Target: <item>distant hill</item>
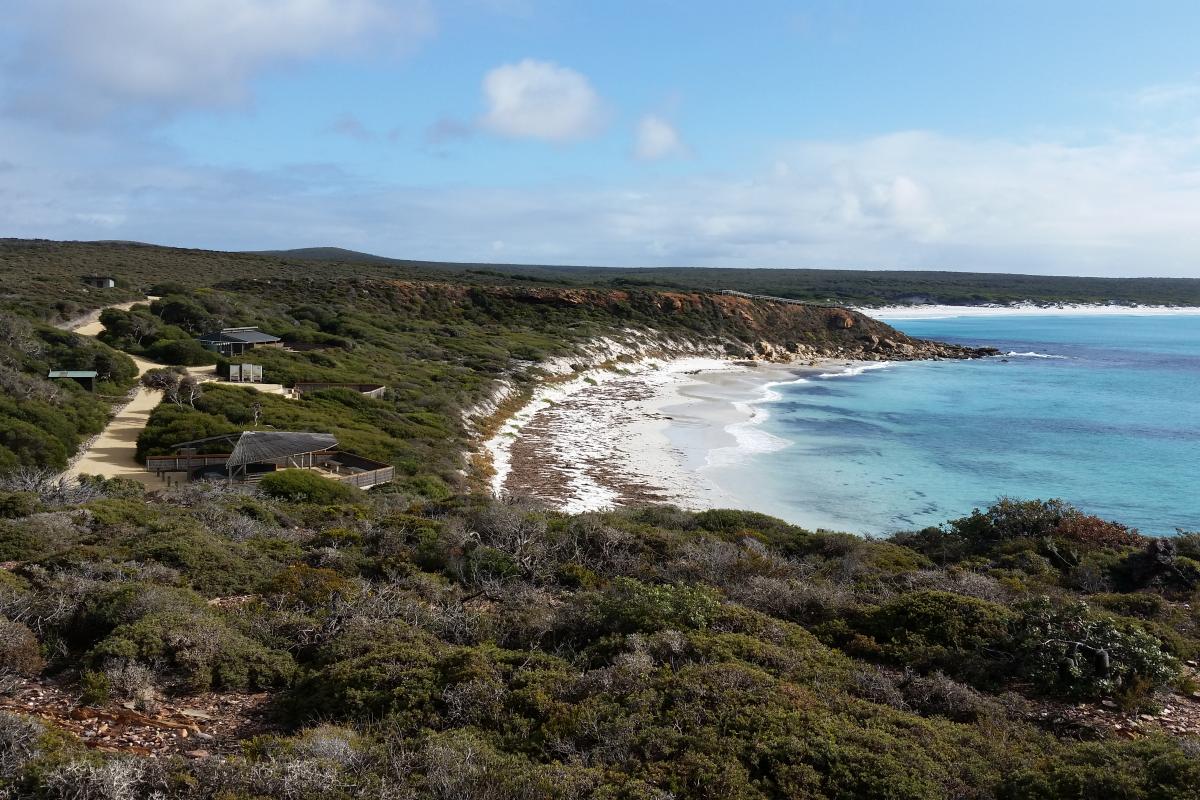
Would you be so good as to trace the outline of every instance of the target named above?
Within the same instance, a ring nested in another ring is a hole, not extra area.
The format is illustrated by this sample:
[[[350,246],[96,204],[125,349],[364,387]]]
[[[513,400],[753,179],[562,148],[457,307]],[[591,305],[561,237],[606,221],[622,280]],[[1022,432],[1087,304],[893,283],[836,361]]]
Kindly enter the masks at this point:
[[[160,284],[212,285],[231,280],[308,277],[330,279],[389,278],[446,280],[490,284],[525,284],[612,289],[648,288],[681,291],[736,291],[824,303],[869,306],[910,303],[968,304],[1029,302],[1042,304],[1081,303],[1200,306],[1200,279],[1162,278],[1102,278],[965,272],[813,269],[613,267],[446,262],[398,259],[333,247],[241,253],[178,248],[128,242],[58,242],[42,240],[0,239],[0,274],[7,288],[0,305],[45,309],[45,296],[59,299],[58,315],[66,317],[103,299],[112,302],[131,299]],[[82,275],[107,274],[116,278],[119,290],[103,295],[90,291],[79,281]]]
[[[634,287],[716,291],[728,289],[796,299],[869,306],[915,303],[966,305],[1020,302],[1200,306],[1200,279],[1176,278],[1108,278],[914,270],[863,270],[796,268],[611,267],[450,262],[398,259],[334,247],[320,247],[255,253],[285,260],[392,266],[406,270],[457,272],[508,280],[605,287]]]
[[[338,247],[312,247],[280,250],[246,251],[247,255],[259,255],[292,260],[384,264],[400,264],[411,263],[406,261]]]

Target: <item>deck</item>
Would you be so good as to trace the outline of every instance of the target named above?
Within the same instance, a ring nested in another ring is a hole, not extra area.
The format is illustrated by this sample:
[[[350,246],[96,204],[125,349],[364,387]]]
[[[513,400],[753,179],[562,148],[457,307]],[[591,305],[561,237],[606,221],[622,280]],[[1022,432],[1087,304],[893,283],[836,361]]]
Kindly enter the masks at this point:
[[[328,479],[364,489],[392,482],[395,477],[395,468],[391,465],[341,451],[314,453],[311,465],[299,466],[291,464],[265,464],[266,469],[250,472],[243,478],[235,479],[240,483],[255,483],[267,474],[278,469],[297,468],[308,469]],[[216,454],[190,454],[151,456],[146,457],[145,471],[155,473],[160,477],[167,473],[185,473],[190,476],[197,476],[207,470],[224,469],[230,457],[229,453]]]

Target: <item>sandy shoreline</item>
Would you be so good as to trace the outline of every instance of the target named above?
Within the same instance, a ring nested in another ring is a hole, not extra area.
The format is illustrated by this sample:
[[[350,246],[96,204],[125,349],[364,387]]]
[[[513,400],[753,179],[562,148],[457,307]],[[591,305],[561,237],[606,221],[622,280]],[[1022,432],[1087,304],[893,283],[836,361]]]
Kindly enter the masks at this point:
[[[669,503],[692,510],[742,505],[745,500],[731,496],[706,477],[706,470],[727,468],[750,455],[787,445],[758,428],[767,415],[760,405],[776,397],[770,387],[830,370],[844,372],[857,366],[842,360],[821,361],[816,365],[746,363],[709,358],[651,359],[614,372],[589,372],[569,383],[544,387],[486,443],[496,470],[492,483],[493,493],[535,496],[566,512],[577,513],[645,503]]]
[[[1168,306],[1133,306],[1090,304],[1069,304],[1041,306],[1030,303],[1023,303],[1008,306],[992,305],[966,306],[940,305],[906,305],[869,308],[863,307],[853,309],[882,321],[912,319],[930,319],[960,317],[1026,316],[1139,316],[1200,315],[1200,307]]]

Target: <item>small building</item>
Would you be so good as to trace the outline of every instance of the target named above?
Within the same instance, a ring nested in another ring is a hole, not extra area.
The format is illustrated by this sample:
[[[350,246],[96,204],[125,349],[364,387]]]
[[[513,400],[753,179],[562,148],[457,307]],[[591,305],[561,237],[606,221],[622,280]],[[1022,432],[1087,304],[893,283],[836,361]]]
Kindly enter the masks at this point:
[[[264,475],[282,469],[302,469],[311,470],[328,479],[365,489],[391,482],[396,471],[391,465],[337,450],[338,442],[334,435],[322,433],[274,431],[246,431],[177,444],[175,455],[147,456],[145,469],[162,476],[166,473],[184,473],[187,480],[222,478],[230,482],[247,483],[257,482]],[[233,445],[229,453],[199,453],[200,448],[225,443]]]
[[[70,379],[75,381],[90,391],[94,391],[96,387],[96,383],[98,379],[98,372],[94,370],[53,370],[49,372],[47,377],[52,380]]]
[[[99,288],[103,289],[116,287],[116,282],[114,278],[107,276],[84,276],[82,279],[83,283],[94,288]]]
[[[293,388],[295,395],[299,396],[327,389],[346,389],[360,393],[365,396],[376,399],[383,398],[387,388],[385,385],[372,383],[347,383],[325,382],[296,382]]]
[[[260,346],[281,346],[282,340],[278,337],[263,332],[255,326],[226,328],[201,335],[197,338],[204,348],[227,357],[243,354],[247,351]]]

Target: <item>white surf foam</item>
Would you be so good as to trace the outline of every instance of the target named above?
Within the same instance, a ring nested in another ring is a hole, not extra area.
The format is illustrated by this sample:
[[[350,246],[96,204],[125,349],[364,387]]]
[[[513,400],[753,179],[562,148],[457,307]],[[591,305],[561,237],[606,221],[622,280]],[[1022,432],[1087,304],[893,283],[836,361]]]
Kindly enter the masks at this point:
[[[1034,352],[1019,352],[1011,351],[1004,354],[1004,357],[1018,357],[1027,358],[1050,359],[1057,359],[1068,360],[1068,356],[1056,354],[1049,354]]]

